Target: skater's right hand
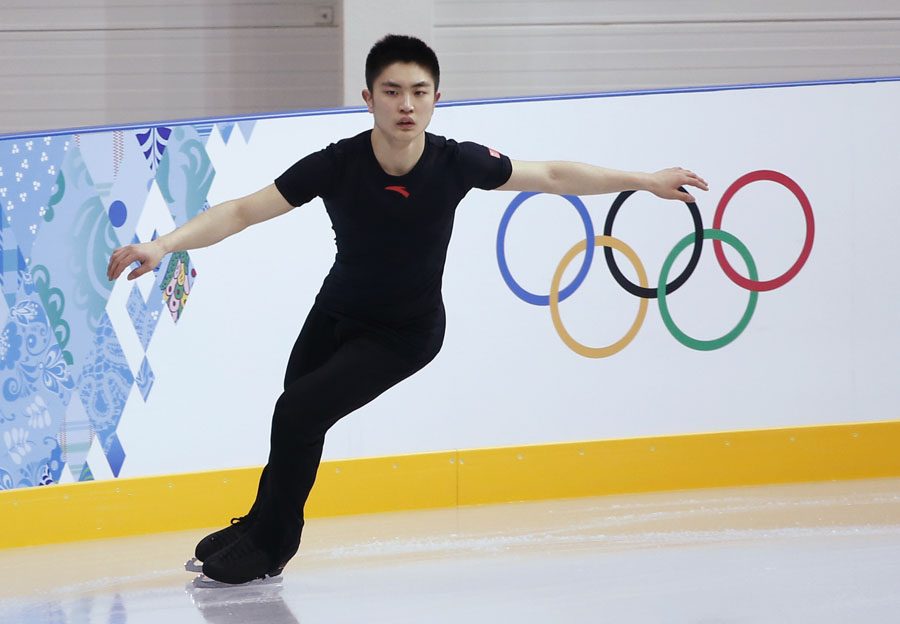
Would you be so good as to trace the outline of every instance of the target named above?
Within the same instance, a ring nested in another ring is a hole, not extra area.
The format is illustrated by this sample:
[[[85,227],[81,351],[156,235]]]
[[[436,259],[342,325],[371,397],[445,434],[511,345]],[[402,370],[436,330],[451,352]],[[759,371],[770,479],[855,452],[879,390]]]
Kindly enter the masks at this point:
[[[141,264],[127,275],[127,279],[132,280],[156,268],[165,254],[159,239],[150,242],[130,245],[116,249],[111,256],[107,272],[107,276],[110,281],[117,279],[126,268],[136,261]]]

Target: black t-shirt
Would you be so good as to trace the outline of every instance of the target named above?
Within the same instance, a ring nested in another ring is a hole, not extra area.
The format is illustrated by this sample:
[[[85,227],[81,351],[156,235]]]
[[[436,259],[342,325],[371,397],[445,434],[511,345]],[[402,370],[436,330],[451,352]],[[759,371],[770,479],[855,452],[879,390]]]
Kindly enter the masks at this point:
[[[337,248],[335,261],[316,299],[322,308],[339,315],[390,323],[408,321],[428,315],[441,308],[441,282],[456,207],[471,188],[494,189],[508,181],[512,168],[509,158],[479,144],[456,141],[427,133],[424,152],[412,170],[403,176],[391,176],[377,163],[371,143],[371,130],[354,137],[342,140],[300,160],[274,181],[275,185],[289,203],[297,207],[318,196],[322,198],[332,222]]]

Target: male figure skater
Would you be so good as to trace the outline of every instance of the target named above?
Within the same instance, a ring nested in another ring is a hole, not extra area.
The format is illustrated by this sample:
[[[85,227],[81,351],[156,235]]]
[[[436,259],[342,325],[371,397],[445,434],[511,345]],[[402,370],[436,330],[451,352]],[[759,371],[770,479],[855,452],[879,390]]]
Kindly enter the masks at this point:
[[[116,249],[111,258],[107,275],[112,281],[134,262],[141,264],[127,276],[131,280],[155,268],[166,253],[209,246],[249,226],[283,214],[317,196],[323,199],[336,235],[337,255],[289,357],[282,395],[275,402],[268,462],[261,476],[256,501],[247,515],[201,541],[194,552],[206,577],[234,585],[278,574],[298,550],[303,522],[303,507],[314,482],[327,431],[334,423],[425,366],[437,355],[443,341],[445,317],[441,294],[442,275],[456,207],[471,188],[586,195],[645,189],[667,199],[694,201],[678,187],[688,185],[706,190],[706,183],[694,173],[676,167],[653,173],[628,173],[579,163],[515,161],[487,147],[425,133],[439,98],[439,67],[436,55],[425,43],[413,37],[390,35],[375,43],[366,60],[366,88],[361,94],[374,118],[373,129],[304,157],[266,188],[246,197],[217,205],[170,233],[151,242]]]

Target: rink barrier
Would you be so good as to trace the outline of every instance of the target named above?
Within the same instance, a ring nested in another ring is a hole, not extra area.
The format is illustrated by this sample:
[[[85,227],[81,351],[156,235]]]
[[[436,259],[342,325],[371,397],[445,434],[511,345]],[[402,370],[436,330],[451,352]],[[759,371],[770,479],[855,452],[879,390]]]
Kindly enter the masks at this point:
[[[900,421],[877,422],[739,431],[464,450],[322,462],[307,508],[307,518],[535,500],[692,489],[900,476]],[[55,485],[0,492],[1,548],[5,548],[221,526],[252,504],[261,467]]]

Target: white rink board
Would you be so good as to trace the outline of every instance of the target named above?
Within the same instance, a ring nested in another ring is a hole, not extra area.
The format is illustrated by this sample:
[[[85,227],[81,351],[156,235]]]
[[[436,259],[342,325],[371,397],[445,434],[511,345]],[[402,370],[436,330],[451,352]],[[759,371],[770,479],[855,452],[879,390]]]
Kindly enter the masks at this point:
[[[555,332],[548,308],[530,305],[515,297],[499,273],[496,245],[499,222],[516,193],[472,191],[459,207],[446,269],[444,295],[449,325],[442,353],[427,368],[336,425],[328,434],[324,458],[331,459],[480,447],[894,419],[900,402],[897,267],[900,249],[893,238],[900,227],[900,81],[498,103],[439,107],[429,131],[462,140],[475,140],[519,160],[577,160],[620,169],[651,171],[676,164],[697,171],[711,184],[709,193],[697,192],[704,228],[711,228],[718,200],[733,181],[754,170],[775,170],[792,178],[809,197],[816,224],[810,257],[795,278],[776,290],[761,293],[746,330],[733,343],[712,352],[694,351],[676,341],[665,327],[654,299],[634,340],[617,355],[593,360],[572,352]],[[219,245],[190,253],[200,274],[180,325],[161,324],[147,353],[160,373],[148,404],[133,393],[117,432],[129,454],[120,476],[141,476],[263,464],[267,458],[269,421],[289,351],[334,255],[333,236],[320,200],[254,228]],[[214,129],[206,148],[216,166],[210,204],[258,190],[303,155],[372,126],[367,112],[259,120],[249,143],[235,135],[226,148]],[[765,281],[783,273],[799,255],[807,229],[799,203],[786,189],[772,182],[755,182],[734,195],[722,225],[747,245]],[[513,216],[505,239],[510,270],[524,288],[545,294],[564,251],[585,237],[581,219],[565,199],[542,196],[525,202]],[[668,301],[674,319],[684,331],[701,339],[717,338],[738,323],[749,295],[725,277],[707,240],[696,272]],[[560,308],[567,330],[579,341],[597,347],[617,341],[633,322],[638,300],[614,283],[599,247],[585,282]],[[655,287],[663,260],[678,240],[693,231],[686,206],[637,194],[620,209],[613,233],[637,251]],[[614,195],[582,197],[599,236]],[[577,257],[564,278],[567,284],[582,260]],[[729,260],[743,273],[741,261],[732,253]],[[687,261],[686,250],[672,274]]]

